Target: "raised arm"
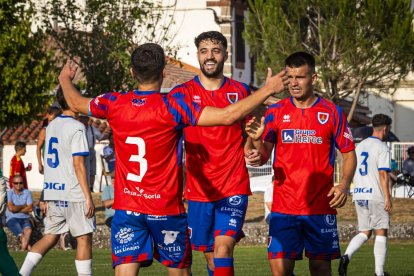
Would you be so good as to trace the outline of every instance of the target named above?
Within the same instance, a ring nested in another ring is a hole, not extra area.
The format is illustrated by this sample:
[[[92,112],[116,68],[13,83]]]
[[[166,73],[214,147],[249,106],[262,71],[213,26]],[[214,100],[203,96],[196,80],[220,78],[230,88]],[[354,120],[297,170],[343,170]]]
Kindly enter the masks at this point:
[[[274,146],[273,144],[262,140],[262,136],[264,129],[264,117],[262,117],[259,123],[254,116],[246,125],[245,129],[248,136],[245,146],[245,152],[252,149],[256,149],[259,151],[260,159],[260,165],[265,164],[269,159]]]
[[[341,181],[339,185],[333,187],[328,194],[328,197],[334,195],[333,199],[329,203],[332,208],[339,208],[345,205],[347,198],[351,181],[352,181],[355,172],[356,166],[356,155],[354,150],[342,154],[343,160],[343,175]]]
[[[272,72],[269,67],[265,86],[260,89],[246,98],[224,108],[219,108],[208,106],[204,108],[196,125],[204,126],[227,125],[231,125],[247,116],[249,114],[258,106],[273,94],[283,92],[286,88],[289,82],[284,69],[276,75],[272,77]]]
[[[75,112],[79,112],[83,114],[88,115],[88,110],[89,106],[90,98],[84,97],[81,95],[79,90],[73,85],[72,81],[76,73],[78,66],[72,61],[68,59],[61,72],[59,76],[59,82],[63,91],[64,96],[71,110]]]

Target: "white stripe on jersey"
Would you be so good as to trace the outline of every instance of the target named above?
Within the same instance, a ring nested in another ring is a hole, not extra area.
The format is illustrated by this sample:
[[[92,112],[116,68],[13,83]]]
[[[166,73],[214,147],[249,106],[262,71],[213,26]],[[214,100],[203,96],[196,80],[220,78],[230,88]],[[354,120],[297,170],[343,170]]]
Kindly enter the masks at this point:
[[[46,131],[44,161],[44,200],[58,200],[76,202],[86,201],[75,173],[73,163],[73,156],[84,155],[89,155],[88,146],[85,133],[85,126],[80,122],[69,116],[65,116],[61,115],[56,118],[47,126]]]
[[[381,188],[379,176],[379,170],[390,170],[390,154],[389,149],[379,138],[373,137],[369,137],[358,144],[356,148],[357,162],[357,166],[353,181],[354,185],[353,196],[353,200],[367,200],[384,201],[384,195]]]

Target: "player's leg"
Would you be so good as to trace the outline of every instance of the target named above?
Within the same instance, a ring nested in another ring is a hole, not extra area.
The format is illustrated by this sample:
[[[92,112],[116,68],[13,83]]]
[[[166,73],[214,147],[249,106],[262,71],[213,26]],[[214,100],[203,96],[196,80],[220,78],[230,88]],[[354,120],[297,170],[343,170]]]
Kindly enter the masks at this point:
[[[384,274],[384,267],[386,258],[387,248],[387,237],[390,220],[389,213],[384,210],[384,202],[379,202],[371,201],[369,206],[372,214],[372,227],[375,233],[374,253],[375,263],[375,274],[379,276]]]
[[[150,266],[152,264],[153,256],[153,244],[145,218],[144,214],[128,211],[120,210],[116,210],[113,218],[111,232],[112,254],[112,265],[115,270],[115,275],[123,276],[136,275],[138,274],[140,267]]]
[[[245,236],[242,230],[247,209],[248,203],[248,195],[236,195],[220,200],[215,203],[215,211],[214,234],[215,238],[214,249],[214,267],[215,265],[214,275],[234,275],[234,263],[233,254],[235,243]]]
[[[17,267],[13,259],[9,253],[7,246],[7,238],[6,234],[3,229],[3,227],[0,227],[0,274],[5,275],[16,276],[20,275]]]
[[[32,232],[32,227],[30,223],[29,219],[21,219],[20,222],[23,229],[23,231],[21,237],[21,244],[22,250],[27,250],[29,246],[29,242]]]
[[[329,276],[332,274],[331,269],[331,260],[340,258],[340,251],[337,227],[336,220],[336,216],[332,214],[326,215],[318,215],[300,216],[299,219],[304,226],[304,232],[303,230],[305,249],[305,254],[309,260],[309,267],[311,275],[324,275]]]
[[[302,235],[303,230],[297,216],[276,213],[272,212],[270,216],[269,228],[268,251],[268,257],[272,273],[272,275],[292,275],[293,273],[296,260],[301,260],[304,247],[304,243]]]
[[[190,232],[190,236],[191,246],[192,250],[204,252],[204,254],[206,261],[206,268],[209,276],[213,275],[214,271],[214,252],[213,254],[214,246],[214,204],[210,202],[200,202],[188,200],[188,223]]]
[[[77,242],[76,255],[75,260],[75,264],[78,275],[83,276],[92,275],[92,234],[95,229],[95,217],[88,218],[84,215],[87,213],[86,208],[86,202],[68,202],[64,211],[65,216],[67,219],[67,223],[69,227],[71,235],[76,238]]]
[[[187,214],[183,214],[179,215],[157,216],[150,215],[146,215],[147,224],[154,243],[154,258],[166,267],[170,276],[188,276],[192,273],[190,271],[192,260],[192,256],[187,218]]]
[[[370,237],[372,233],[371,229],[370,220],[371,222],[370,216],[370,212],[368,206],[368,201],[364,200],[355,200],[355,205],[357,216],[359,233],[353,237],[346,250],[344,255],[341,256],[340,263],[338,269],[339,276],[347,276],[347,268],[353,255]]]

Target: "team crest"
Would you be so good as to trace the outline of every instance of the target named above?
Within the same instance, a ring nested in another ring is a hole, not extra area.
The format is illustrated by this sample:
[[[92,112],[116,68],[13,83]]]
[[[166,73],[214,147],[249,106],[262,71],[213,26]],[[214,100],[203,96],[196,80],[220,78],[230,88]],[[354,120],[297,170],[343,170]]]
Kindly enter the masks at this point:
[[[322,124],[324,124],[328,121],[329,117],[329,114],[327,113],[322,112],[318,112],[317,117],[318,121]]]
[[[139,99],[135,98],[133,99],[132,100],[132,105],[135,106],[142,106],[146,104],[146,98]]]
[[[227,94],[227,98],[230,103],[234,103],[238,101],[238,95],[239,97],[238,93],[232,92],[228,93]]]

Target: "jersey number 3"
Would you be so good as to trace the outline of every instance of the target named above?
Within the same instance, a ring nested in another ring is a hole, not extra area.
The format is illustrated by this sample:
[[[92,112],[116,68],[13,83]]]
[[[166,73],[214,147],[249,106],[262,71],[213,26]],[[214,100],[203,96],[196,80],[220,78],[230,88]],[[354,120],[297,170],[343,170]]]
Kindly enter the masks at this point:
[[[361,163],[361,167],[359,168],[359,172],[361,176],[363,176],[367,175],[368,169],[368,165],[367,160],[369,156],[368,152],[361,152],[361,157],[363,157],[363,159]]]
[[[139,175],[134,174],[132,173],[128,173],[127,176],[127,180],[133,181],[136,182],[141,182],[144,176],[147,171],[148,167],[147,161],[144,157],[146,153],[146,147],[145,142],[142,138],[138,137],[127,137],[126,142],[128,144],[133,144],[137,145],[138,149],[138,155],[131,155],[129,161],[132,162],[138,162],[140,165],[140,171]]]

